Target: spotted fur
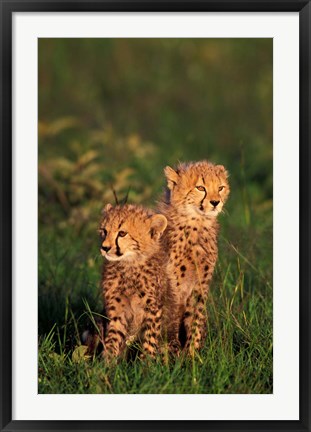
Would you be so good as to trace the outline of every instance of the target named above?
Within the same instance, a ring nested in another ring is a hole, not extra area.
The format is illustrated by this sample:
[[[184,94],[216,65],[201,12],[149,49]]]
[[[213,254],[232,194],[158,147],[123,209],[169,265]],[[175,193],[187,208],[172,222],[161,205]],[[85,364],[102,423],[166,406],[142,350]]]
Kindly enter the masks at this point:
[[[105,313],[108,319],[108,324],[105,332],[103,356],[110,357],[118,357],[125,351],[127,341],[137,341],[142,349],[142,355],[155,356],[159,348],[163,308],[167,292],[166,257],[160,243],[160,239],[167,225],[166,217],[139,206],[127,205],[114,207],[107,205],[104,210],[104,214],[99,230],[101,244],[100,249],[106,261],[103,266],[101,286],[102,286]]]
[[[206,161],[182,163],[175,170],[169,167],[164,170],[167,181],[167,197],[159,204],[159,209],[167,218],[168,226],[163,239],[169,258],[167,268],[171,289],[177,301],[176,311],[172,311],[172,323],[175,342],[180,343],[181,329],[185,334],[184,349],[192,354],[201,347],[205,339],[206,327],[206,317],[205,306],[207,299],[209,287],[217,258],[217,243],[218,227],[217,216],[221,212],[229,194],[228,173],[222,165],[215,165]]]

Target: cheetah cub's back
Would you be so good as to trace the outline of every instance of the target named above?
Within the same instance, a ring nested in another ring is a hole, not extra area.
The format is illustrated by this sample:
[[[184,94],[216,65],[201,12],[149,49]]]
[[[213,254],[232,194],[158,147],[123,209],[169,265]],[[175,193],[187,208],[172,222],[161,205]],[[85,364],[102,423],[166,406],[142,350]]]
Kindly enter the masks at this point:
[[[229,194],[228,173],[222,165],[215,165],[207,161],[180,163],[176,169],[167,166],[164,171],[167,181],[167,195],[159,207],[161,213],[165,215],[168,221],[168,227],[164,237],[169,257],[167,268],[172,291],[177,299],[178,306],[175,315],[175,339],[180,339],[181,329],[184,334],[185,349],[192,354],[201,347],[204,341],[206,326],[205,304],[207,299],[209,286],[217,258],[217,242],[218,226],[217,217],[221,212]]]
[[[128,205],[112,207],[109,203],[105,208],[99,231],[101,242],[101,253],[106,260],[103,266],[101,286],[103,294],[104,308],[108,321],[105,331],[104,349],[103,354],[108,357],[121,355],[125,349],[127,340],[139,342],[144,353],[151,356],[155,355],[158,349],[161,329],[162,307],[167,288],[167,279],[164,262],[165,258],[160,242],[160,238],[168,225],[165,216],[157,214],[140,206]]]

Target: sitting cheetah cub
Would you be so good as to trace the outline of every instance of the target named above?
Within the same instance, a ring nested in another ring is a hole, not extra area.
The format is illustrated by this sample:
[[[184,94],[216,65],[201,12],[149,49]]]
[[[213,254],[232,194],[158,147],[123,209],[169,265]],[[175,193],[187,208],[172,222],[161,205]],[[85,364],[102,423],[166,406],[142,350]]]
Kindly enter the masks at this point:
[[[142,348],[142,355],[154,356],[158,349],[161,330],[162,306],[167,288],[167,279],[164,262],[166,258],[160,244],[160,239],[167,225],[166,217],[139,206],[127,205],[113,207],[109,204],[104,209],[103,218],[100,224],[101,252],[108,262],[103,267],[101,286],[103,291],[104,308],[108,321],[105,333],[103,355],[108,357],[116,357],[121,355],[124,351],[127,341],[138,341]]]
[[[205,303],[207,299],[209,286],[217,258],[217,241],[218,227],[217,216],[221,212],[229,194],[228,174],[223,166],[204,161],[198,162],[182,163],[175,170],[167,166],[164,171],[167,181],[168,190],[166,202],[160,203],[160,211],[167,217],[168,225],[163,240],[166,244],[169,256],[167,271],[170,279],[171,288],[177,299],[178,307],[176,313],[176,322],[175,329],[182,329],[185,334],[185,350],[193,355],[195,351],[201,347],[204,342],[206,326]],[[175,339],[178,344],[178,330],[175,334]]]

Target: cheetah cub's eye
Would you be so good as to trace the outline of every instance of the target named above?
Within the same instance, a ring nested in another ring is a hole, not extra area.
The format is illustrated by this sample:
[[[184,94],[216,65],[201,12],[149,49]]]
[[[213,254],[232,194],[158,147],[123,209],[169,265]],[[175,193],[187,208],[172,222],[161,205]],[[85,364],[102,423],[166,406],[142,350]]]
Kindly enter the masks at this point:
[[[127,232],[123,231],[119,231],[119,236],[121,237],[125,237],[127,234]]]
[[[196,186],[196,188],[197,190],[205,192],[205,187],[201,186]]]
[[[219,188],[219,192],[221,192],[224,188],[226,186],[220,186]]]
[[[100,236],[104,239],[106,238],[107,234],[107,230],[105,228],[101,228],[99,231]]]

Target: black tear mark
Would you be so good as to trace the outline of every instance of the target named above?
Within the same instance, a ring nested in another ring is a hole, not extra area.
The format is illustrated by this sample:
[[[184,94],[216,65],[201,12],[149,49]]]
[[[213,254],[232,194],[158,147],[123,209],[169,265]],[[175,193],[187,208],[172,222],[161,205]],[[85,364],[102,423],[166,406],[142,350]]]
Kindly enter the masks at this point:
[[[203,198],[200,203],[200,210],[204,210],[203,203],[206,197],[206,190],[204,190],[205,193]]]
[[[116,247],[116,255],[118,256],[122,256],[122,255],[118,242],[119,234],[118,234],[115,241]]]

